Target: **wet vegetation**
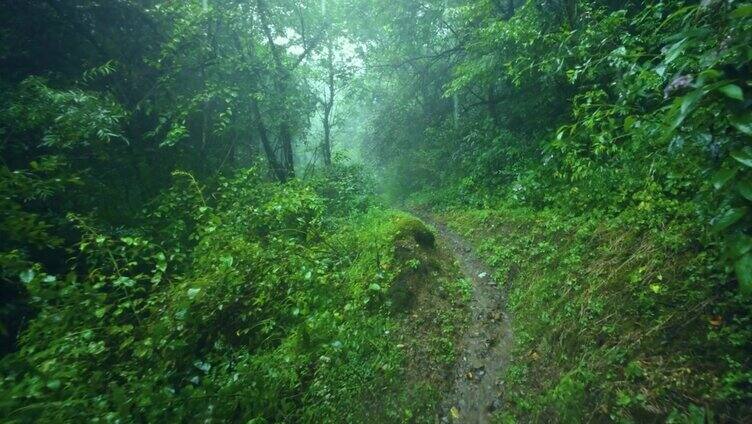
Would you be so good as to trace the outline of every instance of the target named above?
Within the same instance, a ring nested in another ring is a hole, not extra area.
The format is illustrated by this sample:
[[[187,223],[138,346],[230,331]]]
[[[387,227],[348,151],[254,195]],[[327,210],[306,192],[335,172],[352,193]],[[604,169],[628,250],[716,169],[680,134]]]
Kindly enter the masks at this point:
[[[613,1],[609,0],[110,0],[7,1],[0,10],[0,415],[4,422],[497,422],[742,423],[752,420],[752,3],[744,0]],[[461,395],[492,382],[479,406]]]

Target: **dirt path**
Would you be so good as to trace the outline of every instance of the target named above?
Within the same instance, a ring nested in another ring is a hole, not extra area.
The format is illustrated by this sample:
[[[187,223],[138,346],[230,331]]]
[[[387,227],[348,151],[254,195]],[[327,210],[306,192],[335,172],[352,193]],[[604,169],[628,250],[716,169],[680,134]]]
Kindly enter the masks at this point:
[[[454,254],[465,277],[473,282],[473,297],[470,305],[471,321],[461,341],[461,352],[452,374],[453,388],[446,396],[442,406],[440,422],[447,422],[475,424],[489,422],[492,413],[500,407],[503,388],[503,374],[508,363],[512,337],[510,323],[505,307],[506,303],[505,295],[492,278],[491,270],[474,253],[470,244],[444,224],[425,214],[417,213],[427,224],[434,226],[439,233],[439,237]]]

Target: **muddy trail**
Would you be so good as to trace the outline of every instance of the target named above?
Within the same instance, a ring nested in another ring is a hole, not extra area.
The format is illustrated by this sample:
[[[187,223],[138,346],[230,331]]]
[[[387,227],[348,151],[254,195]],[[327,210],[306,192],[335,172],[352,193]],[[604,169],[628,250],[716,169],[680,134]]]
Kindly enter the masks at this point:
[[[493,279],[490,268],[481,261],[469,243],[443,223],[431,216],[423,213],[415,213],[426,223],[436,228],[440,239],[455,256],[465,277],[472,282],[473,293],[470,305],[470,322],[460,342],[460,354],[451,375],[453,379],[452,388],[446,395],[442,404],[439,422],[472,424],[489,422],[491,415],[500,408],[504,387],[503,374],[509,360],[512,338],[510,322],[506,310],[506,295]]]

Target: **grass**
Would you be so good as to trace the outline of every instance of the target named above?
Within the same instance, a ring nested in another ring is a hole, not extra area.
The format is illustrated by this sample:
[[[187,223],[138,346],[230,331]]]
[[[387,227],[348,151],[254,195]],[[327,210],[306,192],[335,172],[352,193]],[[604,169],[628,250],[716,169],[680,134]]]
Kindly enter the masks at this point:
[[[497,416],[498,422],[687,422],[698,418],[731,422],[752,413],[746,389],[752,380],[744,365],[748,361],[749,331],[741,320],[744,305],[732,291],[725,290],[726,274],[711,250],[703,249],[691,226],[673,225],[655,231],[626,224],[622,219],[598,220],[583,218],[564,218],[551,211],[503,209],[497,210],[462,210],[446,213],[447,223],[470,238],[494,270],[496,279],[506,283],[516,342],[512,365],[508,372],[504,412]]]

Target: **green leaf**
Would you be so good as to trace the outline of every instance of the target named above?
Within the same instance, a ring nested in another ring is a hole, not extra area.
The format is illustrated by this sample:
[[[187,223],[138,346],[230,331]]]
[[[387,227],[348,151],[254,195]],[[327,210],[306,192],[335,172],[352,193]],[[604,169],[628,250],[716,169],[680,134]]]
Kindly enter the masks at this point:
[[[704,91],[699,89],[691,92],[684,96],[683,96],[680,110],[680,114],[683,118],[687,116],[694,108],[696,104],[704,95]]]
[[[229,268],[233,266],[234,262],[234,257],[230,255],[225,255],[227,256],[222,256],[220,259],[221,264],[226,267]]]
[[[732,117],[730,121],[733,126],[738,130],[743,133],[747,135],[752,136],[752,113],[741,116],[736,116]]]
[[[727,84],[718,88],[718,92],[719,91],[728,97],[736,100],[743,101],[744,97],[743,90],[738,85],[734,84]]]
[[[741,292],[747,295],[752,294],[752,253],[747,253],[737,260],[735,261],[734,266],[735,271]]]
[[[748,146],[740,150],[735,151],[731,153],[732,157],[739,162],[748,167],[752,167],[752,149]]]
[[[130,277],[120,276],[114,283],[115,286],[133,287],[136,283],[133,279],[129,278]]]
[[[680,127],[689,114],[695,109],[696,105],[705,95],[705,91],[701,89],[697,89],[678,99],[677,100],[672,110],[671,116],[673,117],[672,121],[669,127],[663,137],[667,141],[676,129]]]
[[[634,116],[627,116],[624,121],[623,127],[625,131],[628,131],[635,125],[636,119]]]
[[[736,174],[739,169],[735,167],[733,168],[723,168],[718,171],[713,177],[711,181],[712,181],[713,187],[717,190],[719,190],[725,186],[731,178],[732,179]]]
[[[727,247],[727,251],[730,256],[735,259],[738,258],[752,250],[752,237],[740,233],[733,236],[729,239]]]
[[[665,54],[666,58],[664,62],[667,65],[674,61],[675,59],[679,57],[684,50],[686,46],[687,38],[684,38],[671,46],[667,49]]]
[[[381,286],[380,285],[376,283],[373,283],[368,286],[369,290],[375,291],[379,291],[381,290]]]
[[[187,295],[188,293],[188,298],[192,300],[193,299],[196,297],[201,290],[200,288],[192,288],[188,290]]]
[[[743,196],[747,201],[752,201],[752,183],[748,180],[742,180],[737,183],[736,187],[739,194]]]
[[[736,9],[728,15],[732,18],[743,18],[747,17],[752,16],[752,5],[742,5]]]
[[[106,307],[102,307],[95,310],[95,315],[97,318],[101,318],[105,315],[106,311]]]
[[[34,270],[35,269],[27,269],[29,270],[22,271],[19,275],[20,280],[25,284],[28,284],[32,282],[36,274]]]
[[[175,145],[188,136],[188,130],[184,125],[178,124],[173,126],[159,146],[162,147],[171,147]]]
[[[194,366],[205,373],[209,372],[211,368],[211,364],[200,361],[194,361]]]
[[[727,211],[723,214],[715,218],[712,225],[712,231],[716,233],[720,232],[734,224],[740,220],[747,212],[746,206],[741,208],[732,208]]]
[[[704,80],[707,79],[712,80],[716,80],[720,78],[723,74],[719,71],[711,68],[701,72],[698,76],[700,78]]]

